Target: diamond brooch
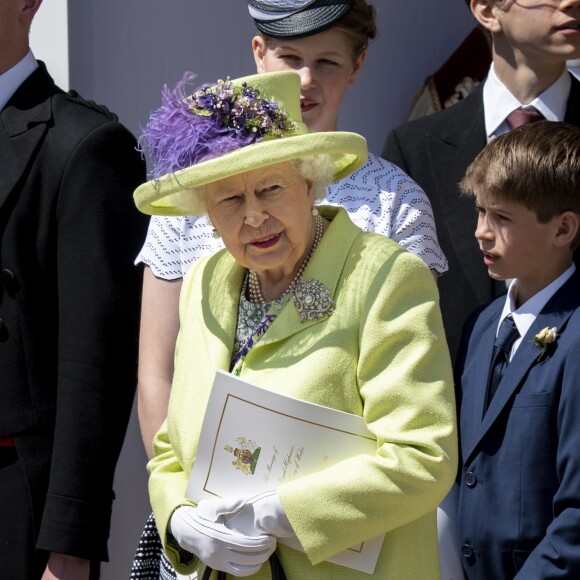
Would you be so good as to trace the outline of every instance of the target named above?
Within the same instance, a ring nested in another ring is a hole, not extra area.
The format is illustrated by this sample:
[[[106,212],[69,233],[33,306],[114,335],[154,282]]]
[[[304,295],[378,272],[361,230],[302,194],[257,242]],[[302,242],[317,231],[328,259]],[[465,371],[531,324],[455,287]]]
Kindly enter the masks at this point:
[[[294,303],[302,323],[306,320],[315,320],[325,315],[331,315],[334,311],[334,307],[331,294],[324,284],[315,279],[309,279],[307,280],[301,280],[296,283],[293,290]]]

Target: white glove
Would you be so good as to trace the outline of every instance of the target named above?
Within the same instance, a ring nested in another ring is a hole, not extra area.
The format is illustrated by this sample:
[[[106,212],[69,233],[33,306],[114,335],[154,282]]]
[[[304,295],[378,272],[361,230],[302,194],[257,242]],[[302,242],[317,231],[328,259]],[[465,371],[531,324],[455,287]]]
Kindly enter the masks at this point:
[[[170,519],[169,526],[170,532],[181,548],[196,555],[207,565],[216,570],[220,570],[236,576],[247,576],[257,573],[263,564],[276,549],[276,540],[272,536],[260,535],[249,537],[231,530],[222,524],[203,517],[197,508],[190,506],[181,506],[175,510]]]
[[[200,501],[197,508],[201,516],[209,520],[222,523],[231,530],[253,537],[268,534],[279,538],[296,537],[294,532],[282,507],[275,491],[268,491],[257,494],[245,496],[205,500]]]

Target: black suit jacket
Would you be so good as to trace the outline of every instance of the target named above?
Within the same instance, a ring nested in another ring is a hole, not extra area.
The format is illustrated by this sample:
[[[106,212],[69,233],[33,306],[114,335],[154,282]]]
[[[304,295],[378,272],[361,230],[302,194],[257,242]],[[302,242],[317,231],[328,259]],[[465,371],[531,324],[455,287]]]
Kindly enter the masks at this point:
[[[113,496],[113,475],[126,430],[135,391],[140,294],[142,272],[132,264],[146,233],[148,218],[137,211],[131,198],[135,187],[146,179],[145,163],[136,148],[136,139],[107,109],[58,89],[43,64],[22,84],[0,114],[0,436],[13,436],[29,483],[34,512],[38,548],[93,559],[107,559],[107,542]],[[10,533],[10,522],[0,522],[0,534]]]
[[[404,124],[388,134],[381,156],[400,167],[413,178],[426,193],[432,205],[439,243],[449,262],[449,271],[438,279],[443,319],[452,357],[455,361],[462,327],[467,317],[474,308],[495,298],[497,294],[496,285],[488,275],[475,236],[477,217],[473,199],[460,196],[458,185],[469,165],[486,144],[483,98],[483,82],[468,97],[449,108],[437,113]],[[567,106],[565,121],[580,127],[580,83],[572,76],[572,86]]]

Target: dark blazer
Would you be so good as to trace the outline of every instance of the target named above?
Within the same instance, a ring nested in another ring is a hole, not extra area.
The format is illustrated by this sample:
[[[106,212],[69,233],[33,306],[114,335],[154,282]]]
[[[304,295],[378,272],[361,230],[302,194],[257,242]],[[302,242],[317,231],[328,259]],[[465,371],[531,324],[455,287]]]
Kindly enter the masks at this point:
[[[391,132],[386,139],[382,156],[400,167],[413,178],[426,193],[432,205],[439,243],[449,262],[449,270],[438,279],[443,319],[452,359],[456,356],[462,327],[468,315],[478,306],[488,302],[505,290],[502,285],[500,292],[488,275],[474,236],[477,218],[473,199],[460,196],[457,185],[462,178],[468,166],[486,144],[482,82],[468,97],[449,108],[437,113],[406,123]],[[572,76],[572,85],[565,120],[580,127],[580,83]]]
[[[0,436],[13,436],[29,484],[39,549],[94,559],[106,559],[113,490],[113,474],[125,434],[135,391],[140,293],[143,272],[132,264],[146,233],[148,218],[137,211],[132,200],[133,189],[146,179],[145,164],[137,150],[135,137],[105,108],[86,101],[73,92],[66,94],[55,85],[42,62],[39,68],[22,84],[0,114]],[[10,522],[0,522],[0,534],[10,534]]]
[[[463,344],[458,357],[457,376],[461,442],[459,518],[459,534],[464,568],[470,580],[500,580],[517,577],[526,580],[554,578],[580,578],[580,270],[576,272],[546,305],[530,328],[507,368],[487,411],[483,417],[486,386],[495,335],[505,296],[474,313],[466,324]],[[557,338],[538,362],[542,350],[532,342],[533,337],[545,327],[557,327]]]

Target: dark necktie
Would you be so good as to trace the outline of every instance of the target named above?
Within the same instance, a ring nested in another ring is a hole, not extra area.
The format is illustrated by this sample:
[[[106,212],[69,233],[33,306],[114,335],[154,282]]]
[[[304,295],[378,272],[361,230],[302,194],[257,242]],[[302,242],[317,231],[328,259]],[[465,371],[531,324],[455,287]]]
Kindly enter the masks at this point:
[[[502,321],[495,341],[489,375],[486,408],[490,403],[496,391],[503,374],[509,362],[510,353],[514,343],[519,337],[519,333],[511,314]]]
[[[519,107],[509,114],[506,119],[506,123],[511,130],[523,125],[546,119],[535,107],[526,107],[528,108]]]

